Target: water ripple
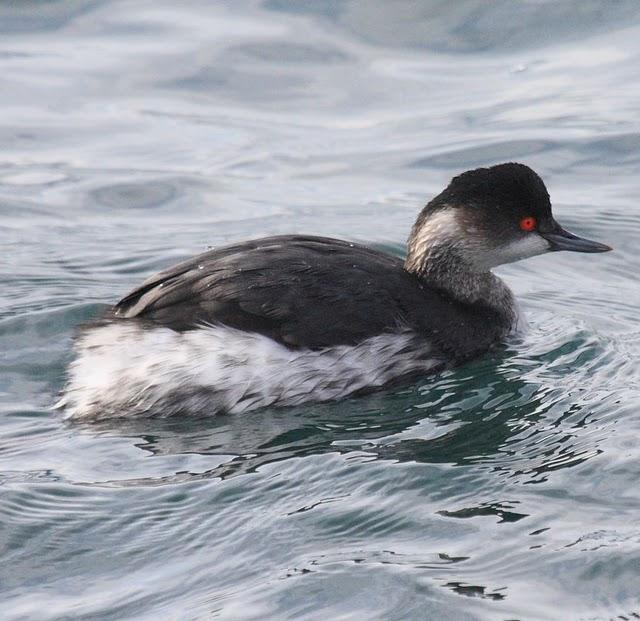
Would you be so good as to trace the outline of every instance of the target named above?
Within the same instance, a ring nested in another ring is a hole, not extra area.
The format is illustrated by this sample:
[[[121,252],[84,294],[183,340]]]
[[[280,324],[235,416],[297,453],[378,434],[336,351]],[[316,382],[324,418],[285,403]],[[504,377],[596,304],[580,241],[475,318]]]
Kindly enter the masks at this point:
[[[272,619],[618,619],[638,617],[639,397],[637,202],[639,128],[637,120],[640,10],[634,0],[511,3],[353,0],[312,3],[266,0],[225,3],[121,3],[110,0],[38,2],[0,3],[2,101],[0,183],[2,255],[0,301],[0,575],[4,619]],[[569,230],[613,244],[615,252],[600,257],[558,253],[499,268],[530,318],[527,332],[469,365],[402,387],[357,399],[201,421],[121,421],[89,426],[67,424],[50,408],[61,388],[76,327],[101,312],[147,275],[211,246],[268,234],[306,232],[360,240],[402,257],[407,234],[417,211],[461,169],[517,158],[539,170],[550,190],[557,218]]]

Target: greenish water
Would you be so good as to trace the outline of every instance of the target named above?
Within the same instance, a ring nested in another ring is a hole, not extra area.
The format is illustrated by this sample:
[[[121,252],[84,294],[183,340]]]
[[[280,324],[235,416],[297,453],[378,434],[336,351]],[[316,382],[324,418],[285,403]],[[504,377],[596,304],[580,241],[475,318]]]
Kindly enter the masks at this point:
[[[640,4],[634,1],[424,2],[363,0],[196,2],[67,1],[0,3],[0,489],[0,600],[3,620],[122,619],[433,619],[608,620],[640,617],[640,430],[638,192],[640,169]],[[498,353],[403,389],[336,403],[203,420],[115,422],[107,426],[69,425],[52,407],[63,384],[75,327],[154,271],[213,245],[266,234],[303,232],[353,238],[400,253],[418,209],[458,171],[507,160],[523,161],[539,171],[550,189],[557,218],[572,231],[614,245],[617,252],[598,256],[548,255],[498,270],[518,295],[530,329]]]

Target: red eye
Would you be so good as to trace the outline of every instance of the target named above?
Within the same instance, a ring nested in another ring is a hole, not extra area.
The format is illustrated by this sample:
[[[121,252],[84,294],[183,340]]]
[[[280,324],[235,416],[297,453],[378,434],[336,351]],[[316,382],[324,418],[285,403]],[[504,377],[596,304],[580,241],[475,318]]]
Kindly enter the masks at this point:
[[[521,229],[526,232],[530,232],[536,229],[537,223],[536,219],[531,216],[521,219],[519,224]]]

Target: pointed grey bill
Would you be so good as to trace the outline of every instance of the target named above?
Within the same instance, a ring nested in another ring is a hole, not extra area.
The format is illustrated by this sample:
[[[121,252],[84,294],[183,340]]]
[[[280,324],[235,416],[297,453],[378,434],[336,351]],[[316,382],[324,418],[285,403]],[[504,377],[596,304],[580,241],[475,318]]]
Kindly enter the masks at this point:
[[[549,242],[551,251],[559,251],[563,250],[588,253],[596,253],[605,252],[613,250],[609,245],[579,237],[565,230],[558,226],[558,228],[552,232],[544,233],[540,232],[540,235]]]

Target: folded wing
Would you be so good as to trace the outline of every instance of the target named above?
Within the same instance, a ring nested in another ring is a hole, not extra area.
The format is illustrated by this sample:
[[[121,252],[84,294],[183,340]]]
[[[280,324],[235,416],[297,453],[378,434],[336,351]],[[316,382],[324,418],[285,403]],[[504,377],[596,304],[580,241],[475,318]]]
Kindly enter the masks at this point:
[[[204,324],[222,324],[235,328],[264,334],[292,348],[305,347],[318,348],[342,344],[354,344],[370,336],[413,326],[412,310],[420,307],[421,291],[414,278],[404,270],[400,259],[366,247],[328,238],[295,236],[282,236],[262,239],[209,251],[151,277],[119,302],[114,309],[115,317],[144,319],[180,331],[192,329]]]

